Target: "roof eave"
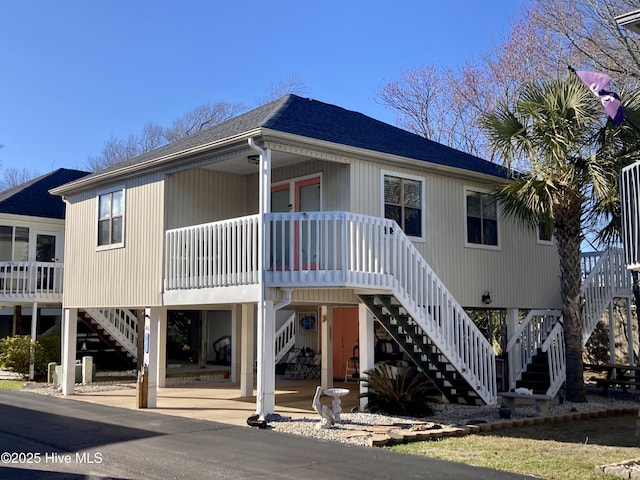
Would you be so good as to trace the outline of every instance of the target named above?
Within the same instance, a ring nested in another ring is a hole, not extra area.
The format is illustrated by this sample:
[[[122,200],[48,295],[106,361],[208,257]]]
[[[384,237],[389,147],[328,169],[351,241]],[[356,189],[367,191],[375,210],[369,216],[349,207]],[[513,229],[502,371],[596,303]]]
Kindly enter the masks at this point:
[[[50,190],[51,195],[66,195],[107,183],[116,182],[143,172],[146,174],[165,169],[168,164],[175,166],[192,161],[203,156],[215,149],[222,149],[245,141],[249,138],[261,135],[262,128],[257,128],[239,134],[180,151],[158,157],[142,162],[107,171],[103,173],[99,172],[66,184]]]
[[[265,141],[278,139],[298,144],[302,144],[345,156],[349,156],[368,161],[382,162],[387,164],[407,167],[411,166],[442,174],[464,178],[480,179],[484,181],[491,179],[492,183],[509,181],[504,177],[453,166],[444,165],[423,160],[356,147],[346,145],[271,129],[263,128],[262,133]]]

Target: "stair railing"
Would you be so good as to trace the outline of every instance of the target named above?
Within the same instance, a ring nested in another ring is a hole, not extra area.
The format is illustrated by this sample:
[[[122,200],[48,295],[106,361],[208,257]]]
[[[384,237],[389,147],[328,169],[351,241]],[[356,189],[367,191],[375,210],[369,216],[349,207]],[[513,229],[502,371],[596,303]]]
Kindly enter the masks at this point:
[[[89,315],[120,345],[131,355],[133,359],[137,359],[137,342],[138,336],[136,315],[128,309],[86,309],[85,312]]]
[[[624,263],[624,254],[621,248],[610,248],[601,254],[599,259],[586,277],[581,288],[581,293],[583,297],[583,328],[582,345],[586,344],[605,311],[615,296],[631,296],[632,282],[631,276]]]
[[[372,237],[371,245],[353,245],[349,252],[352,257],[354,253],[353,249],[357,248],[361,259],[352,259],[352,265],[364,265],[371,264],[380,270],[387,270],[393,276],[393,289],[394,295],[442,354],[486,404],[495,404],[497,396],[495,356],[492,346],[449,291],[415,247],[396,223],[388,220],[385,224],[379,226],[378,235]],[[358,217],[352,221],[360,223],[362,218]],[[361,234],[355,237],[361,239]]]
[[[387,290],[391,291],[433,343],[486,404],[495,404],[496,398],[495,356],[491,345],[437,276],[399,226],[391,220],[345,212],[322,212],[276,213],[265,215],[267,222],[265,234],[269,253],[266,259],[265,281],[268,285],[291,286],[311,284],[316,287],[324,285]]]
[[[531,310],[517,328],[507,345],[507,350],[509,362],[509,384],[511,389],[516,388],[516,381],[519,380],[539,348],[541,348],[561,316],[561,312],[557,310]]]
[[[275,337],[275,363],[279,362],[289,350],[295,346],[296,336],[296,324],[295,320],[296,316],[295,311],[276,332]]]
[[[566,356],[564,334],[564,329],[561,321],[557,321],[541,347],[541,351],[547,353],[549,369],[550,386],[547,391],[546,394],[554,398],[562,386],[566,378]]]
[[[582,342],[584,346],[593,332],[603,313],[615,296],[629,296],[631,291],[631,277],[624,263],[624,254],[621,248],[611,248],[603,252],[594,252],[583,254],[581,258],[581,266],[584,280],[580,290],[583,300],[583,329]],[[566,363],[563,331],[560,312],[554,312],[551,317],[554,323],[553,329],[540,327],[540,311],[532,311],[518,327],[508,344],[510,388],[515,388],[515,381],[521,378],[538,346],[548,353],[551,385],[547,393],[554,396],[564,381],[566,373]]]

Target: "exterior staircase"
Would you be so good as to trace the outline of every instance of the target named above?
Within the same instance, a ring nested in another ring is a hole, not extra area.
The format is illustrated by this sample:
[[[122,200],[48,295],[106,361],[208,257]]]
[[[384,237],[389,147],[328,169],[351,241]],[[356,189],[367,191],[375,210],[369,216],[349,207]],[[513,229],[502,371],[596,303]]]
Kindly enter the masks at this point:
[[[363,292],[358,295],[361,300],[422,372],[427,375],[442,394],[451,402],[475,405],[496,403],[497,397],[495,356],[492,346],[458,303],[401,229],[394,224],[381,226],[380,240],[373,241],[369,255],[383,267],[385,273],[391,277],[391,291],[380,293]],[[375,254],[376,249],[382,250],[379,255]],[[379,249],[378,244],[386,246]],[[369,250],[365,245],[363,252]]]
[[[360,299],[369,309],[419,369],[429,377],[437,388],[450,402],[474,405],[479,405],[486,402],[472,386],[464,376],[454,366],[420,326],[407,312],[392,295],[359,295]]]
[[[546,311],[534,310],[529,313],[510,340],[507,347],[509,366],[510,389],[523,387],[532,390],[537,394],[544,394],[554,397],[560,389],[566,378],[566,361],[564,349],[564,341],[561,312],[557,311]],[[615,298],[623,297],[628,298],[632,296],[632,286],[630,273],[626,270],[622,249],[612,248],[604,252],[585,254],[582,258],[583,283],[581,290],[583,301],[583,327],[582,344],[586,345],[596,326]]]
[[[131,364],[135,364],[137,360],[137,345],[138,337],[137,318],[134,312],[127,309],[110,309],[106,310],[90,309],[79,311],[78,318],[94,332],[105,343],[119,355],[122,359]]]
[[[288,352],[295,346],[296,336],[296,330],[295,313],[293,313],[276,332],[275,337],[275,362],[276,364],[281,361]]]

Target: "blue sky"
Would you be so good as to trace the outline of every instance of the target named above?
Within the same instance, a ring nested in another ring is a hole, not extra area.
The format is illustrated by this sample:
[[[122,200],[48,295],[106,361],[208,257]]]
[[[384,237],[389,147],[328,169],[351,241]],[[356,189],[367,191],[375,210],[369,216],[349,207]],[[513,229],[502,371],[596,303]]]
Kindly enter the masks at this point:
[[[237,102],[253,108],[269,87],[293,75],[307,87],[306,96],[357,111],[394,125],[396,115],[375,101],[376,93],[384,83],[398,78],[402,70],[425,64],[456,67],[487,53],[504,39],[519,10],[519,0],[450,0],[443,2],[428,0],[383,1],[379,0],[325,0],[321,2],[238,0],[234,2],[215,0],[126,0],[92,1],[84,0],[7,0],[0,5],[0,145],[1,168],[28,168],[40,174],[62,167],[86,169],[88,155],[96,155],[111,136],[122,138],[140,131],[149,120],[164,125],[202,103],[220,101]]]

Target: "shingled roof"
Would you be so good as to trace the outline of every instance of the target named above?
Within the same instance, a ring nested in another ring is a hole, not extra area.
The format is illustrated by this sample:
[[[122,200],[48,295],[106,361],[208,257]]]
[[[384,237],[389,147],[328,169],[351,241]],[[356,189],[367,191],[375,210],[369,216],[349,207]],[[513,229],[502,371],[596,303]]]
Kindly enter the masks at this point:
[[[0,213],[59,219],[65,219],[65,204],[61,197],[49,193],[49,189],[71,182],[89,174],[89,172],[61,168],[31,180],[10,189],[0,192]]]
[[[181,152],[261,128],[298,135],[306,137],[427,162],[434,164],[448,166],[499,177],[506,178],[510,176],[509,171],[502,166],[438,143],[359,113],[337,106],[291,94],[281,98],[194,134],[127,161],[117,164],[98,173],[102,174]]]

